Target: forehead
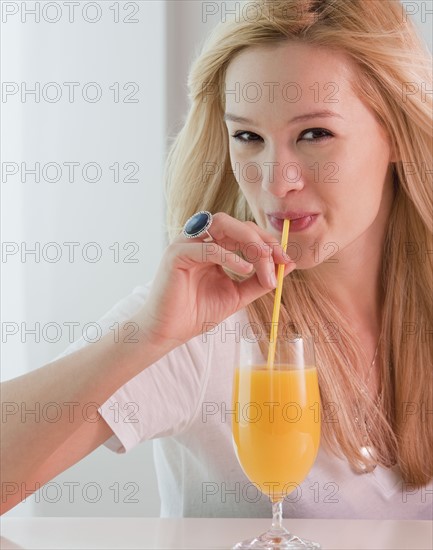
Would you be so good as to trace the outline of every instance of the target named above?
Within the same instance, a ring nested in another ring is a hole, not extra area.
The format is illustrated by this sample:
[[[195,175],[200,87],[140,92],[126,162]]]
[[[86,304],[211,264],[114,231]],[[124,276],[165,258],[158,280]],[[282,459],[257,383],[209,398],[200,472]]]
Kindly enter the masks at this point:
[[[276,105],[283,103],[298,106],[311,106],[319,104],[337,110],[349,99],[355,97],[351,87],[351,82],[356,76],[351,60],[341,52],[293,42],[283,42],[281,43],[250,47],[240,52],[230,63],[227,68],[225,82],[225,93],[227,110],[238,104],[256,106],[272,103]]]

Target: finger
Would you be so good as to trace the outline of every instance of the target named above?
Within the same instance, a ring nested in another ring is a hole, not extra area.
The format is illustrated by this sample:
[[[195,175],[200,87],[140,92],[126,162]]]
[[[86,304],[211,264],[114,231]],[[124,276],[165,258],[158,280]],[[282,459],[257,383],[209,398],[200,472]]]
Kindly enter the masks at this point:
[[[219,265],[226,268],[235,273],[245,276],[253,271],[254,266],[236,254],[227,250],[215,243],[205,243],[197,242],[185,243],[180,242],[169,245],[169,252],[172,256],[173,267],[179,269],[189,269],[195,265],[200,264],[212,264]]]
[[[240,252],[247,261],[254,263],[256,269],[263,285],[266,287],[274,288],[276,284],[273,275],[276,271],[275,264],[290,264],[295,261],[286,253],[278,240],[273,234],[262,228],[252,221],[242,222],[231,217],[237,224],[241,223],[243,227],[248,227],[252,232],[252,241],[245,242],[239,246],[239,239],[240,231],[236,234],[236,239],[232,239],[228,231],[221,245],[228,248]],[[262,264],[258,263],[262,259]],[[262,265],[267,262],[267,266]]]
[[[226,246],[233,244],[247,244],[252,241],[252,237],[257,233],[255,224],[249,225],[251,224],[239,220],[223,212],[214,213],[211,226],[209,228],[209,234],[211,234],[213,239],[220,244],[222,243]],[[208,237],[207,233],[204,233],[198,237],[190,239],[182,233],[174,239],[178,242],[190,243],[193,242],[203,242]],[[239,249],[237,248],[239,247],[231,249],[234,250]]]
[[[217,243],[223,250],[227,250],[240,252],[246,261],[253,264],[259,279],[264,288],[275,288],[276,284],[275,275],[275,265],[272,254],[272,249],[263,240],[257,230],[257,226],[247,224],[236,219],[225,213],[220,212],[215,214],[209,231],[214,240],[214,243],[203,243],[203,236],[193,241],[200,242],[204,245]],[[181,235],[176,240],[180,243],[188,241],[192,241]],[[223,265],[220,261],[216,263]]]
[[[255,228],[265,243],[271,247],[274,260],[275,264],[288,264],[294,261],[287,252],[285,252],[278,239],[272,234],[251,221],[245,222],[245,223]]]
[[[239,303],[239,310],[245,307],[252,302],[257,299],[269,292],[269,289],[265,289],[260,283],[257,277],[250,277],[250,278],[241,282],[237,283],[240,300]],[[292,263],[285,266],[285,272],[284,277],[290,273],[296,269],[296,264]]]
[[[223,212],[220,212],[213,215],[213,221],[210,229],[213,239],[219,243],[223,247],[233,251],[242,252],[238,245],[244,245],[244,248],[251,244],[251,240],[254,234],[258,234],[261,239],[260,244],[266,243],[271,247],[274,257],[276,263],[289,263],[292,261],[287,253],[284,252],[279,241],[273,234],[262,228],[252,221],[248,221],[244,222],[236,219]],[[190,243],[193,242],[182,233],[175,239],[178,242],[186,242]],[[203,233],[200,237],[194,238],[194,242],[203,242],[208,238],[207,233]],[[249,231],[245,231],[245,227],[249,228]]]
[[[257,226],[254,222],[242,222],[223,213],[220,213],[215,216],[218,223],[217,228],[220,232],[216,231],[212,231],[217,237],[223,241],[222,246],[237,250],[248,262],[253,263],[258,277],[263,287],[268,288],[275,288],[276,284],[275,273],[275,263],[273,255],[273,247],[267,244],[262,235],[269,240],[277,247],[277,257],[280,263],[284,263],[280,252],[281,248],[276,239],[271,235]]]

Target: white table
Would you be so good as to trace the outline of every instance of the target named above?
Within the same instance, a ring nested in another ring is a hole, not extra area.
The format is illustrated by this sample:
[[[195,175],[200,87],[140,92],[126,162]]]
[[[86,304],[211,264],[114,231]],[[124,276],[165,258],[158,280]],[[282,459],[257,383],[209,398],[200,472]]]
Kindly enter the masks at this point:
[[[1,518],[1,549],[77,550],[82,549],[175,549],[230,549],[235,542],[260,533],[268,528],[270,521],[265,519],[208,519],[108,518]],[[285,520],[284,525],[298,535],[320,542],[324,550],[431,550],[433,542],[432,521],[330,520]]]

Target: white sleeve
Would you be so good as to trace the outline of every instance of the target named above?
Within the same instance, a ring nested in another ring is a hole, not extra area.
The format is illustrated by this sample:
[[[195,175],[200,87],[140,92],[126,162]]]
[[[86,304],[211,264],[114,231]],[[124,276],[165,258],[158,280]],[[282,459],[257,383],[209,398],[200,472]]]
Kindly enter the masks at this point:
[[[104,444],[111,450],[118,453],[127,452],[144,440],[175,434],[185,429],[194,418],[199,410],[202,394],[207,382],[211,340],[199,335],[166,355],[123,385],[98,409],[115,434]],[[107,334],[114,322],[122,322],[132,317],[145,303],[151,283],[143,287],[138,287],[128,296],[120,301],[106,314],[98,322],[102,335]],[[81,338],[66,349],[57,359],[90,344]]]
[[[146,300],[153,282],[151,282],[146,285],[136,287],[131,294],[117,302],[106,314],[95,323],[95,327],[90,326],[86,331],[87,341],[83,337],[72,343],[61,353],[52,360],[57,360],[74,352],[84,347],[90,343],[98,341],[103,336],[108,333],[115,322],[122,322],[132,317],[142,307]],[[94,329],[93,334],[91,329]],[[114,331],[113,336],[114,339]]]

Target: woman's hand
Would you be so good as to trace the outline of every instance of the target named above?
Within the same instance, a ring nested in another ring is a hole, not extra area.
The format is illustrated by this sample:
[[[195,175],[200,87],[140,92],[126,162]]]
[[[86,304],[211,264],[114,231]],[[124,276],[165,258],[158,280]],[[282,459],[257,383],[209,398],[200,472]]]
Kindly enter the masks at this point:
[[[205,331],[208,323],[219,323],[237,311],[276,287],[276,264],[286,264],[285,276],[297,266],[283,251],[277,239],[270,233],[251,222],[242,222],[224,213],[218,213],[213,216],[213,222],[209,230],[215,242],[205,243],[203,237],[188,239],[181,234],[167,247],[154,280],[150,294],[144,307],[134,319],[146,331],[146,335],[155,343],[171,349]],[[223,267],[248,279],[239,282],[229,277]],[[240,258],[234,251],[240,251],[246,260]]]

